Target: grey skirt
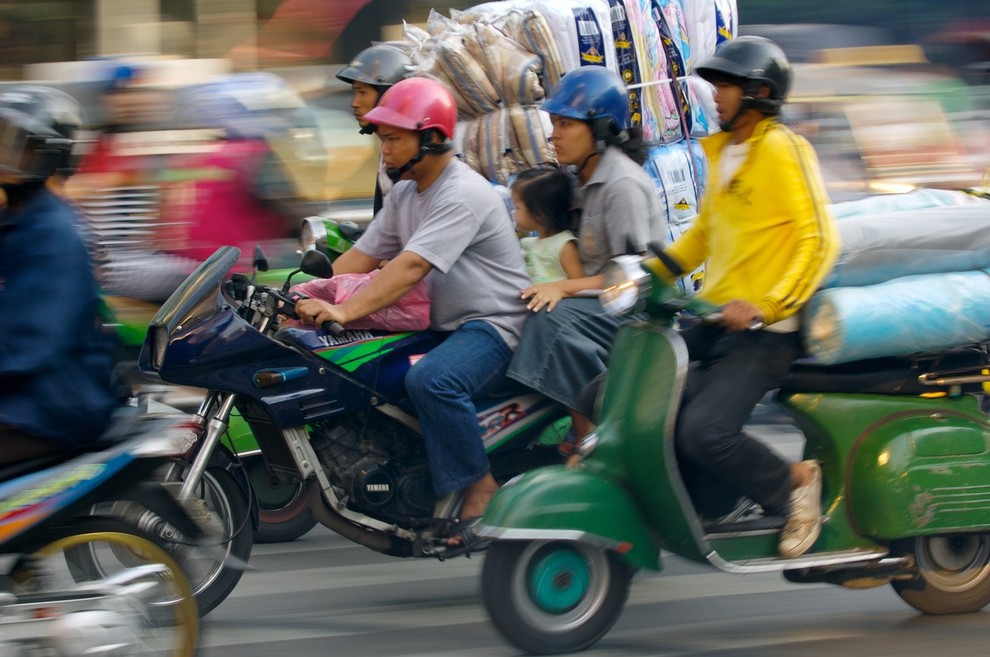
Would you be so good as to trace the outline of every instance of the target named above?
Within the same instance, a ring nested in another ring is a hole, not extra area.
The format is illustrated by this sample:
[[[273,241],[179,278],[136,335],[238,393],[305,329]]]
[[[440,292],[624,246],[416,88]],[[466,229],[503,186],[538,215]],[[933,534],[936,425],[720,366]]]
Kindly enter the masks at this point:
[[[606,314],[597,298],[572,298],[563,300],[550,313],[543,311],[531,315],[526,319],[520,343],[506,372],[509,377],[573,409],[578,409],[582,389],[597,376],[605,372],[609,355],[619,324],[618,319]]]

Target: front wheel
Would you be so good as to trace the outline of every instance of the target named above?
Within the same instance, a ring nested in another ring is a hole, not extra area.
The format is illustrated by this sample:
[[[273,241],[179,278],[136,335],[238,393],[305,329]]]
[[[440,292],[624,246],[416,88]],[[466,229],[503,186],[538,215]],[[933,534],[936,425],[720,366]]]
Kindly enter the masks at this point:
[[[617,555],[577,542],[549,541],[496,541],[487,549],[482,574],[482,593],[486,608],[495,626],[504,637],[521,649],[536,654],[556,654],[583,650],[601,639],[617,620],[627,599],[632,571]]]
[[[170,553],[179,561],[190,581],[201,615],[205,615],[226,599],[241,577],[251,554],[253,541],[250,512],[243,490],[231,474],[222,468],[210,467],[205,470],[193,498],[187,505],[187,510],[204,531],[205,537],[198,543],[194,543],[177,534],[161,517],[133,502],[108,502],[97,505],[92,512],[98,514],[120,517],[159,539]],[[189,464],[174,460],[165,470],[156,475],[164,479],[163,484],[177,493]],[[88,568],[93,559],[83,551],[78,551],[74,556],[79,569]]]
[[[51,624],[51,633],[43,643],[24,653],[69,655],[138,654],[159,657],[191,657],[196,653],[199,619],[190,584],[180,566],[151,536],[117,518],[79,518],[49,536],[50,542],[16,564],[8,579],[9,591],[20,598],[25,607],[32,605],[43,607],[47,598],[52,600],[47,622]],[[81,553],[88,554],[87,569],[78,569],[76,558]]]
[[[990,603],[990,534],[967,534],[946,536],[918,537],[907,543],[907,551],[913,554],[917,564],[919,579],[909,581],[893,581],[892,586],[896,592],[907,604],[924,613],[938,615],[977,612]]]

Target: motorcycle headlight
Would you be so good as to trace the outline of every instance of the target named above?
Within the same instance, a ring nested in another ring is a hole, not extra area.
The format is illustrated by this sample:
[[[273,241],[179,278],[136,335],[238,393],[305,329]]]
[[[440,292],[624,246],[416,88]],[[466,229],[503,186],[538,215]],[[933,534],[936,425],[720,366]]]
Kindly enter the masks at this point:
[[[641,266],[643,259],[639,256],[625,255],[612,259],[602,271],[605,278],[605,287],[599,295],[599,299],[605,311],[612,315],[617,316],[639,311],[643,308],[650,278]]]
[[[196,445],[202,428],[192,420],[184,419],[176,419],[169,424],[149,434],[143,442],[134,446],[131,451],[136,457],[176,457],[186,454]]]
[[[299,242],[300,248],[303,252],[317,249],[325,251],[327,242],[327,232],[323,217],[317,216],[312,216],[303,219],[300,233]]]

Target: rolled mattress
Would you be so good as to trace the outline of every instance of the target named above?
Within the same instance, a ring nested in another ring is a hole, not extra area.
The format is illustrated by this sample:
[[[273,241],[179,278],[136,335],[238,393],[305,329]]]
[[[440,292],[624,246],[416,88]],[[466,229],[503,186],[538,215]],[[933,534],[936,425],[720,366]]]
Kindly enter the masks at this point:
[[[982,201],[974,204],[848,217],[837,222],[843,248],[832,271],[823,284],[824,288],[872,285],[904,276],[990,268],[990,202]]]
[[[814,295],[804,309],[803,336],[808,354],[825,365],[874,358],[937,351],[990,340],[990,270],[907,276],[872,286],[823,289]]]

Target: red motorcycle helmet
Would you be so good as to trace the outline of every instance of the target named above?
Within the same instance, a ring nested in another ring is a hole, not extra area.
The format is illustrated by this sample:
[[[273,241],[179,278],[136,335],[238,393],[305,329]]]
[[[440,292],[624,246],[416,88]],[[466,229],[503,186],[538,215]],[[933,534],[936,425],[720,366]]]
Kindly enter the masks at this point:
[[[384,92],[377,106],[364,115],[363,119],[373,125],[386,125],[408,130],[421,132],[432,129],[438,130],[448,140],[453,139],[457,117],[457,110],[453,95],[443,84],[426,78],[410,78],[399,81]]]

